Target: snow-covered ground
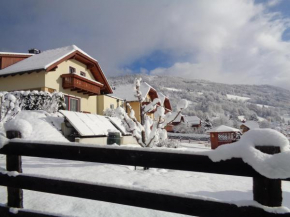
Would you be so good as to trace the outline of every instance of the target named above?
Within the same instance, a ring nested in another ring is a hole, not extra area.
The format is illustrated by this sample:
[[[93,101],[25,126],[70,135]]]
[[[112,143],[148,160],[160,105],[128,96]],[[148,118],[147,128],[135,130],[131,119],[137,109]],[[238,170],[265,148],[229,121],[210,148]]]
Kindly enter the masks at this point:
[[[163,87],[166,89],[170,91],[180,92],[184,90],[181,89],[172,88],[168,87]]]
[[[285,121],[290,121],[290,114],[285,114],[281,117],[285,119]]]
[[[226,94],[227,98],[231,100],[246,101],[251,99],[247,97],[245,97],[237,96],[237,95]]]
[[[274,108],[274,107],[266,105],[260,104],[254,104],[261,108],[264,108],[262,107],[267,108],[271,108],[269,107],[273,108]]]
[[[61,131],[61,124],[64,120],[58,113],[54,115],[47,113],[43,111],[21,111],[12,121],[8,122],[4,125],[6,130],[19,130],[22,134],[23,138],[29,140],[54,141],[63,142],[68,142],[68,140],[62,135]],[[20,126],[19,123],[23,123]]]
[[[173,138],[183,138],[187,139],[200,140],[207,141],[209,138],[209,134],[203,134],[187,133],[178,133],[168,132],[168,137]]]
[[[72,179],[97,183],[113,184],[130,187],[183,194],[194,196],[202,196],[223,201],[247,201],[252,200],[252,178],[191,172],[151,168],[145,171],[141,168],[134,169],[134,167],[130,166],[114,165],[73,161],[27,157],[23,157],[23,172],[25,173]],[[157,217],[166,216],[186,216],[177,214],[132,207],[103,202],[96,201],[36,192],[24,190],[24,207],[28,209],[38,210],[64,214],[69,216],[98,217],[136,216],[140,217],[151,216]],[[202,144],[195,144],[181,143],[181,150],[185,149],[196,152],[205,151],[211,151]],[[290,182],[283,182],[283,206],[290,207]],[[0,187],[0,204],[6,204],[6,187]],[[0,154],[0,166],[5,168],[5,157]]]

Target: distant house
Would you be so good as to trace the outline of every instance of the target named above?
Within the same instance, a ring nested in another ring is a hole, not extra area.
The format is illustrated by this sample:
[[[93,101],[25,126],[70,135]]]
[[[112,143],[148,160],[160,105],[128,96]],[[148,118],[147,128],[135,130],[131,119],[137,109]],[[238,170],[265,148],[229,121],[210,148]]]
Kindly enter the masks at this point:
[[[240,128],[242,131],[242,133],[244,133],[252,129],[256,129],[259,128],[259,124],[255,121],[246,121],[246,122],[241,124],[240,127]]]
[[[207,131],[210,135],[211,147],[212,149],[216,149],[218,146],[226,144],[232,143],[238,140],[240,131],[239,129],[234,128],[223,125],[217,127]]]
[[[165,109],[165,113],[173,111],[172,110],[172,109],[170,101],[168,97],[167,97],[163,94],[159,92],[158,94],[158,98],[160,99],[162,107],[163,105]]]
[[[185,122],[184,116],[180,113],[179,115],[177,112],[172,112],[172,117],[176,117],[176,118],[171,124],[166,127],[166,130],[169,132],[174,132],[174,127],[182,123],[186,123]]]
[[[127,84],[115,87],[114,92],[113,94],[109,94],[108,96],[117,98],[123,100],[125,110],[129,113],[130,112],[127,106],[125,105],[129,104],[132,108],[134,110],[136,119],[140,122],[141,120],[141,106],[142,106],[148,104],[154,100],[155,98],[159,98],[161,102],[162,106],[164,106],[166,111],[167,112],[171,111],[171,106],[170,102],[168,98],[162,94],[157,93],[157,91],[151,86],[147,83],[145,82],[141,82],[140,86],[140,90],[142,94],[142,98],[144,98],[145,99],[142,105],[140,103],[135,95],[137,93],[134,91],[134,87],[133,84]],[[147,113],[151,118],[155,118],[153,116],[154,111],[153,111]]]
[[[184,120],[186,124],[188,127],[197,128],[201,127],[201,119],[196,116],[184,116]]]
[[[110,94],[105,94],[107,95],[99,95],[97,98],[97,114],[101,115],[105,115],[105,111],[108,109],[115,109],[120,106],[121,107],[125,108],[124,99],[123,99],[116,97],[115,96]]]
[[[113,92],[98,62],[75,45],[69,46],[41,52],[35,49],[30,50],[28,54],[14,53],[10,53],[0,52],[0,91],[29,90],[38,90],[52,92],[57,91],[65,93],[65,101],[68,110],[85,112],[90,113],[98,113],[98,107],[97,96],[108,94]]]

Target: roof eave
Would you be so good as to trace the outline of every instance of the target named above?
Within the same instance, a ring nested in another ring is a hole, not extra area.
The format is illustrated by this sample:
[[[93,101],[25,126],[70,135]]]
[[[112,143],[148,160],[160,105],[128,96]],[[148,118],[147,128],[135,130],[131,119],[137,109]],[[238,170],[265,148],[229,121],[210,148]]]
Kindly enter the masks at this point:
[[[21,75],[26,73],[30,73],[44,71],[45,69],[43,68],[39,68],[41,69],[37,69],[22,71],[9,73],[5,74],[0,74],[0,77],[5,77],[19,75],[17,74]],[[0,72],[1,73],[1,69]]]

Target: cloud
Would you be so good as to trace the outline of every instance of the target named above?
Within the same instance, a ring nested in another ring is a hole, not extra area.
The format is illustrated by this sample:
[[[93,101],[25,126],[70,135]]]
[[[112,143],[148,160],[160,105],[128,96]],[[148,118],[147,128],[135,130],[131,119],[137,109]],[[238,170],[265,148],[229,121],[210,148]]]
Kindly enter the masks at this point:
[[[182,19],[185,20],[198,20],[199,26],[193,26],[184,32],[187,38],[191,38],[194,42],[182,37],[182,42],[177,43],[179,48],[183,46],[183,52],[192,53],[193,58],[191,62],[176,62],[171,67],[165,68],[157,68],[150,71],[151,74],[156,75],[181,76],[182,77],[204,79],[220,82],[229,83],[264,84],[270,84],[279,86],[290,89],[289,85],[290,83],[290,43],[281,40],[283,32],[289,27],[289,20],[281,17],[276,13],[272,13],[268,12],[267,4],[260,4],[256,5],[251,1],[216,1],[216,5],[211,4],[202,14],[191,15],[191,19]],[[194,5],[199,9],[203,8],[201,4]],[[187,23],[182,26],[188,26],[190,22]]]
[[[156,0],[139,1],[129,0],[123,1],[105,0],[63,0],[53,4],[49,1],[27,0],[28,6],[23,10],[24,5],[13,7],[13,3],[5,4],[0,11],[0,23],[3,34],[0,34],[0,39],[3,45],[0,49],[11,49],[18,52],[20,47],[25,52],[28,48],[35,47],[43,50],[71,44],[75,44],[97,59],[107,75],[119,75],[129,73],[133,73],[129,66],[140,59],[148,57],[157,51],[167,52],[171,57],[172,66],[165,68],[158,67],[148,72],[157,75],[180,76],[190,78],[197,78],[229,83],[271,84],[288,88],[290,81],[289,61],[290,55],[290,43],[281,39],[283,33],[289,26],[289,19],[271,11],[271,7],[277,7],[280,1],[276,0],[264,1],[258,4],[253,0],[205,0],[201,1],[181,0]],[[146,67],[142,66],[141,73],[147,73]],[[6,19],[5,23],[1,23],[1,18]],[[187,60],[181,60],[185,55]]]

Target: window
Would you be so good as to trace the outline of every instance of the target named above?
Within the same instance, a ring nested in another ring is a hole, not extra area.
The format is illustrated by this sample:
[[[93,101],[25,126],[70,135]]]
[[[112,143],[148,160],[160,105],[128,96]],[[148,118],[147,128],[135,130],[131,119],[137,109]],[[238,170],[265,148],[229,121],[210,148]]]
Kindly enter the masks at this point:
[[[80,99],[78,98],[73,97],[65,95],[64,98],[66,106],[66,110],[73,111],[80,111]]]
[[[76,69],[72,67],[69,67],[69,73],[71,74],[75,74],[76,73]]]
[[[86,73],[81,71],[80,74],[81,76],[86,77]]]
[[[114,104],[110,104],[110,109],[114,109]]]

